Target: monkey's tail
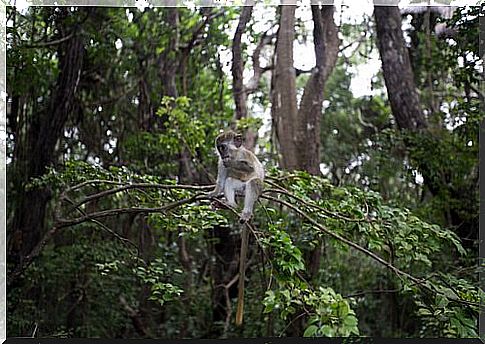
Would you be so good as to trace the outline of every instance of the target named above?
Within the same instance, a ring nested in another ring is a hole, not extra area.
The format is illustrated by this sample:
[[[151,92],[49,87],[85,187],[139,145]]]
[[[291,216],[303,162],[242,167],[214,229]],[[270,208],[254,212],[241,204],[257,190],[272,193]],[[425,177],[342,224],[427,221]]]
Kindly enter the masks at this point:
[[[249,232],[248,225],[245,223],[241,225],[241,245],[239,263],[239,269],[238,292],[237,306],[235,323],[237,326],[241,326],[243,321],[244,303],[245,275],[246,263],[246,259],[248,246]]]

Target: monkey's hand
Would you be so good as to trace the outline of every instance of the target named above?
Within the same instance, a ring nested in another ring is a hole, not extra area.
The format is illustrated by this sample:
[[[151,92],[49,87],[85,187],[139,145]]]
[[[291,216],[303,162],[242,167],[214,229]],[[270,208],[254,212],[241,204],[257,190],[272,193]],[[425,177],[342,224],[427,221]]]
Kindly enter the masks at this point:
[[[216,198],[222,194],[221,192],[217,190],[213,190],[213,191],[207,193],[207,197],[212,198]]]
[[[231,162],[231,167],[235,170],[244,173],[248,174],[253,172],[254,170],[254,168],[251,163],[246,160],[236,160]]]
[[[231,168],[232,166],[232,160],[234,160],[230,157],[225,157],[223,158],[222,159],[222,163],[225,168]]]
[[[222,201],[218,200],[219,196],[222,196],[222,192],[217,189],[219,188],[217,188],[207,194],[207,197],[214,199],[211,203],[211,206],[212,210],[222,209],[225,208]]]
[[[245,223],[250,220],[251,216],[252,218],[252,213],[248,211],[243,211],[240,217],[239,221],[241,224]]]
[[[216,198],[222,195],[223,193],[222,187],[217,183],[214,189],[211,191],[207,193],[207,197],[212,198]]]
[[[213,210],[222,209],[228,209],[228,207],[225,203],[221,201],[215,200],[216,201],[211,202],[211,206]]]

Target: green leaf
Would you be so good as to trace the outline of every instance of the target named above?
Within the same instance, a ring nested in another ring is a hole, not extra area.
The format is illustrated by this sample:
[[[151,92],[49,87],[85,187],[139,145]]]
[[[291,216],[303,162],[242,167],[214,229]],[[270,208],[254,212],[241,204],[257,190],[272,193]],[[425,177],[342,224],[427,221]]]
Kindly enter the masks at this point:
[[[315,325],[309,325],[304,332],[303,336],[306,337],[313,337],[316,333],[318,331],[318,327]]]

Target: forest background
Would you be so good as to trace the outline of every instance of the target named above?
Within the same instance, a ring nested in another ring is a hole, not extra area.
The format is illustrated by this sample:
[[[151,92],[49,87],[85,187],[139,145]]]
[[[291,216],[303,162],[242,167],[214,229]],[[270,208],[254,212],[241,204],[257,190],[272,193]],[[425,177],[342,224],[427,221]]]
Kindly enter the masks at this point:
[[[483,118],[482,60],[478,51],[480,7],[375,6],[369,13],[356,15],[349,6],[293,5],[281,6],[248,3],[245,7],[204,7],[188,4],[184,7],[7,7],[7,333],[8,337],[217,338],[287,336],[476,337],[481,291],[478,287],[478,127]],[[249,227],[250,241],[246,266],[244,325],[234,325],[241,228],[233,211],[213,209],[206,193],[212,189],[216,175],[215,136],[228,127],[244,133],[246,147],[253,149],[266,168],[265,189]]]

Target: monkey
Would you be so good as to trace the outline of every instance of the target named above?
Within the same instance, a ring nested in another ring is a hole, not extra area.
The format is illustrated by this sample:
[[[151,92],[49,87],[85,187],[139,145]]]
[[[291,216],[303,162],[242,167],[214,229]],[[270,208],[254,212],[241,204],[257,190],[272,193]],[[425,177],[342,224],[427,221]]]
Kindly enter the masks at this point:
[[[256,156],[242,145],[242,135],[238,134],[233,131],[228,131],[217,136],[215,143],[217,153],[219,157],[218,164],[218,172],[215,189],[209,195],[214,198],[223,192],[227,202],[232,208],[237,206],[235,199],[236,195],[244,196],[244,206],[239,221],[242,225],[241,232],[241,245],[239,263],[238,294],[237,303],[236,318],[235,322],[237,326],[242,325],[243,317],[245,267],[249,236],[247,223],[253,215],[254,204],[262,193],[264,177],[264,170],[263,166]]]
[[[245,223],[252,217],[254,205],[263,190],[264,170],[263,166],[256,156],[242,145],[242,135],[238,134],[233,131],[228,131],[217,136],[215,143],[217,153],[219,157],[218,166],[218,172],[215,189],[209,195],[209,197],[215,197],[219,195],[223,192],[229,206],[233,207],[237,206],[235,199],[236,196],[244,196],[244,206],[240,218],[240,223]]]

